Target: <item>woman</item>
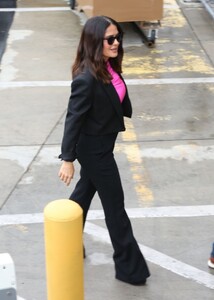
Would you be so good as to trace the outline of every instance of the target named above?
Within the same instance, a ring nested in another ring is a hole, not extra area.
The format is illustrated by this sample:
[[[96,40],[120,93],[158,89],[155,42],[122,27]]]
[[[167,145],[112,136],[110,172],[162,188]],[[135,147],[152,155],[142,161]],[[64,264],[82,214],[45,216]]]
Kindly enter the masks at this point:
[[[115,263],[116,278],[120,280],[134,285],[145,284],[146,278],[150,276],[147,265],[134,237],[129,219],[124,208],[124,196],[119,173],[113,154],[114,145],[118,132],[125,130],[123,116],[131,117],[132,109],[126,86],[121,75],[121,67],[123,55],[122,39],[123,33],[118,23],[112,19],[104,16],[89,18],[83,29],[78,47],[76,59],[72,68],[73,82],[65,123],[64,134],[62,144],[62,152],[60,157],[63,161],[59,173],[60,179],[69,185],[74,174],[73,161],[77,158],[81,166],[80,178],[70,198],[82,207],[84,223],[94,194],[98,192],[104,210],[106,223],[114,250],[113,258]]]

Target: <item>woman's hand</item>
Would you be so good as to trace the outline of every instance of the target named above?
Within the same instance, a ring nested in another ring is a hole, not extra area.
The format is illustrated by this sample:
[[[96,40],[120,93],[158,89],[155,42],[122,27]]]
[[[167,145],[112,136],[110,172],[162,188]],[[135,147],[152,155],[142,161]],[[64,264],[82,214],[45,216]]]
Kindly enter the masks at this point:
[[[63,162],[59,171],[58,175],[61,180],[68,186],[70,183],[73,177],[75,171],[74,167],[73,162],[71,162],[63,161]]]

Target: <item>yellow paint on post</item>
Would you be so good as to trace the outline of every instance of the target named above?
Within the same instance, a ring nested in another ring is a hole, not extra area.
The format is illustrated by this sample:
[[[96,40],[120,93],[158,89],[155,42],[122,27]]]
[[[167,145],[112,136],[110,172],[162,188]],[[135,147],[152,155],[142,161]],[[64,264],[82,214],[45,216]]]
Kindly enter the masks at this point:
[[[83,228],[82,211],[81,207],[73,201],[66,199],[51,201],[44,209],[44,216],[45,246],[46,262],[47,288],[48,300],[84,300],[83,274],[83,253],[82,232]]]

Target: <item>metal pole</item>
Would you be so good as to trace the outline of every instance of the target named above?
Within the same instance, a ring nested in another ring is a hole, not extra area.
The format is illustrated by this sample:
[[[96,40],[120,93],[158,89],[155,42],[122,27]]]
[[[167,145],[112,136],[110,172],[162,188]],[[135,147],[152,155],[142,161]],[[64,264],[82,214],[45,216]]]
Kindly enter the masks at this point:
[[[78,204],[73,201],[66,199],[51,201],[45,208],[44,211],[45,225],[44,223],[45,239],[46,269],[47,279],[47,288],[48,300],[84,300],[83,275],[83,253],[82,230],[82,210]]]

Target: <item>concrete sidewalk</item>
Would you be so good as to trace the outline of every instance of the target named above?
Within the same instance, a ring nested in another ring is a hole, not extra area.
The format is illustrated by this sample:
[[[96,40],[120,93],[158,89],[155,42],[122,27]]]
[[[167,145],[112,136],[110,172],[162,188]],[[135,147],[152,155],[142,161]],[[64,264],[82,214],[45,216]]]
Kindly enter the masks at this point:
[[[126,197],[126,206],[132,222],[134,233],[147,260],[152,274],[145,287],[134,287],[118,281],[114,277],[114,266],[112,260],[112,248],[109,241],[99,199],[95,197],[90,212],[84,236],[87,254],[85,262],[85,300],[101,300],[105,299],[118,300],[166,300],[213,299],[214,279],[214,272],[206,266],[213,240],[214,212],[213,194],[214,142],[213,98],[214,94],[214,22],[201,4],[170,1],[165,1],[164,16],[159,33],[159,37],[154,48],[147,48],[142,42],[140,36],[130,23],[122,23],[125,32],[124,43],[125,52],[124,63],[124,76],[127,82],[134,109],[134,117],[126,122],[127,131],[119,136],[115,154],[120,170]],[[42,213],[46,204],[55,199],[68,198],[74,185],[78,179],[79,166],[76,162],[76,174],[72,186],[67,188],[59,180],[57,175],[60,164],[58,157],[63,130],[64,119],[70,92],[70,67],[74,58],[82,26],[85,20],[84,14],[71,11],[65,0],[19,0],[9,34],[6,51],[2,59],[0,78],[1,107],[0,116],[0,179],[1,185],[0,208],[0,253],[9,252],[15,262],[19,297],[25,300],[47,300],[46,291],[43,225]]]

